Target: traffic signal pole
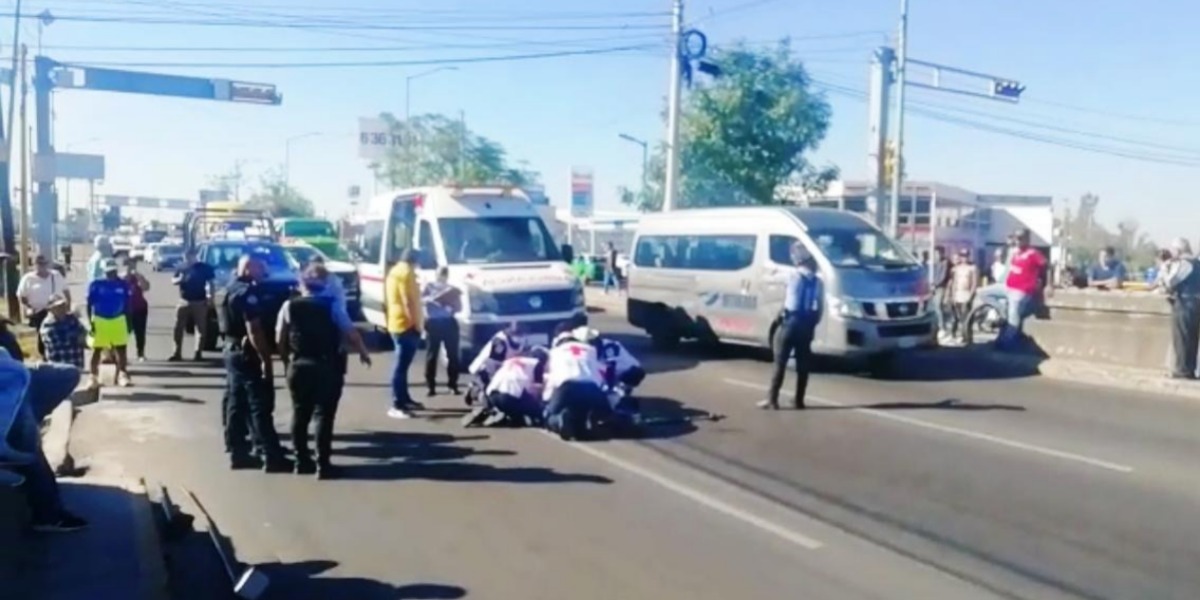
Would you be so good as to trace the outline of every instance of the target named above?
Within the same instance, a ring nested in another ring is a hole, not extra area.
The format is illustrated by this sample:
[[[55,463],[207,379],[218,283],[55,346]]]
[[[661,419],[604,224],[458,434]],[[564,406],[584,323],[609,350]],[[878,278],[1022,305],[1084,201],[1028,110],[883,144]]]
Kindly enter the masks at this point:
[[[870,168],[875,173],[876,205],[875,210],[876,224],[894,238],[898,237],[898,222],[900,198],[907,165],[903,152],[904,144],[905,91],[909,86],[1012,103],[1017,103],[1026,87],[1015,80],[909,58],[907,54],[908,32],[908,0],[901,0],[898,53],[886,47],[878,48],[871,66],[868,104],[870,108],[869,145]],[[887,109],[892,83],[898,83],[895,119],[896,131],[893,146],[892,168],[888,168],[886,140],[887,130]],[[942,73],[955,74],[950,84],[942,80]],[[890,186],[890,198],[885,202],[881,193]],[[930,226],[935,227],[936,220],[931,207]],[[925,82],[917,78],[924,74],[930,75]],[[917,71],[910,73],[910,67],[916,67]]]

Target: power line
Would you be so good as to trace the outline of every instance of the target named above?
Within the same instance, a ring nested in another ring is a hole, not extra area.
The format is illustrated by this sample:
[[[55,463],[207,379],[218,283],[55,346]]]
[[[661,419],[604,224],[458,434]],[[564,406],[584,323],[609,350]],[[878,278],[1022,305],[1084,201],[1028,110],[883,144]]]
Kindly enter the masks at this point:
[[[495,42],[472,44],[439,43],[435,48],[431,48],[429,43],[415,43],[404,45],[380,46],[199,46],[138,46],[116,45],[45,45],[47,51],[80,51],[110,53],[162,52],[179,53],[250,53],[259,52],[282,53],[353,53],[406,52],[414,51],[427,52],[433,49],[473,49],[488,50],[524,46],[574,46],[598,43],[611,44],[615,42],[643,41],[648,43],[663,36],[648,34],[578,38],[568,38],[553,40],[516,40],[509,42]]]
[[[257,21],[246,19],[188,19],[128,16],[122,17],[95,15],[55,15],[55,21],[106,24],[173,25],[207,27],[306,29],[316,29],[378,31],[486,31],[496,30],[517,31],[582,31],[641,30],[666,31],[665,26],[641,24],[585,25],[563,24],[544,25],[532,24],[527,25],[485,24],[434,24],[391,25],[376,23],[354,23],[339,21],[318,23],[295,20],[286,22]],[[21,15],[22,20],[36,20],[37,16]]]
[[[257,63],[243,62],[233,63],[191,62],[104,62],[64,63],[73,66],[86,67],[90,66],[99,67],[140,68],[158,67],[163,68],[264,69],[318,68],[384,67],[436,65],[454,65],[532,60],[564,57],[614,54],[641,51],[657,48],[659,46],[642,44],[630,46],[508,55],[400,61],[355,61],[333,62],[269,62]]]
[[[257,9],[259,13],[272,10],[285,10],[289,16],[321,16],[323,12],[334,16],[361,16],[446,17],[456,19],[467,17],[490,20],[498,18],[529,20],[583,20],[665,18],[670,16],[669,11],[564,11],[558,12],[542,10],[489,10],[484,8],[432,9],[410,8],[383,8],[376,6],[334,4],[318,5],[297,5],[289,3],[255,3],[251,8],[240,2],[209,2],[178,1],[167,3],[172,8],[233,9]],[[163,3],[140,0],[108,0],[107,6],[97,7],[95,0],[56,0],[56,4],[85,5],[90,9],[108,13],[120,12],[122,6],[131,7],[162,8]],[[161,10],[157,13],[170,13],[170,10]]]
[[[1014,129],[943,114],[923,106],[918,105],[908,109],[915,115],[932,120],[976,130],[1052,145],[1094,153],[1153,163],[1190,167],[1200,167],[1200,157],[1161,153],[1140,152],[1106,145],[1092,144],[1064,138]],[[862,101],[866,101],[867,93],[861,90],[813,79],[813,83],[831,92]]]

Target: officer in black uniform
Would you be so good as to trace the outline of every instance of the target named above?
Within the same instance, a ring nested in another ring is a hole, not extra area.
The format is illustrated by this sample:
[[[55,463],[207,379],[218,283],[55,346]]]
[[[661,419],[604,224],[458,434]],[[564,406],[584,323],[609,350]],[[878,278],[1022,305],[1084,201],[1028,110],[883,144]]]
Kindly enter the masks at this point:
[[[262,454],[262,469],[267,472],[290,472],[293,466],[284,456],[273,421],[274,395],[271,350],[268,334],[270,324],[263,324],[265,305],[256,287],[264,272],[262,261],[244,255],[238,263],[237,277],[227,290],[221,309],[226,337],[225,359],[228,387],[225,426],[225,443],[230,452],[231,468],[240,469],[257,467],[246,438],[247,427],[251,438]]]
[[[370,365],[370,358],[360,335],[344,311],[337,310],[333,298],[325,294],[329,273],[323,265],[312,265],[306,269],[302,281],[303,294],[286,302],[280,311],[276,333],[278,348],[287,370],[287,383],[293,402],[291,432],[295,453],[297,474],[316,474],[319,479],[328,479],[335,475],[331,461],[333,430],[336,413],[345,382],[345,356],[341,343],[344,339],[358,353],[362,364]],[[317,456],[314,464],[308,448],[309,425],[315,414],[317,429],[316,438]]]

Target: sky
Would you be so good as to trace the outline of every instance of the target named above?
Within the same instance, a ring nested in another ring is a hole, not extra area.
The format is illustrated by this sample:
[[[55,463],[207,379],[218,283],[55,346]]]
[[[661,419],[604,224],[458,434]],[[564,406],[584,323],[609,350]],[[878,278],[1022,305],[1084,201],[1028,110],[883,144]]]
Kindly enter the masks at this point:
[[[670,0],[438,0],[45,0],[24,2],[24,15],[49,10],[57,19],[45,26],[22,19],[20,42],[58,61],[154,72],[275,84],[284,98],[280,107],[76,90],[55,92],[53,136],[59,152],[104,154],[108,173],[96,193],[194,199],[211,178],[239,166],[252,182],[263,171],[286,166],[290,182],[331,216],[348,210],[347,188],[358,184],[367,196],[377,189],[356,150],[357,118],[387,111],[404,114],[406,78],[446,64],[456,68],[412,80],[410,111],[464,115],[469,128],[504,145],[511,157],[542,173],[551,201],[565,205],[573,165],[593,169],[598,210],[619,210],[617,186],[636,187],[641,175],[641,150],[618,134],[656,141],[665,135],[661,114],[667,87]],[[1101,198],[1097,216],[1106,226],[1133,217],[1157,240],[1198,235],[1200,211],[1188,209],[1200,177],[1200,117],[1193,108],[1200,89],[1194,57],[1200,55],[1200,4],[1183,0],[1145,0],[1139,3],[1072,0],[910,0],[909,53],[912,58],[1020,81],[1027,87],[1018,105],[912,88],[904,141],[909,178],[934,180],[982,193],[1048,195],[1063,203],[1090,191]],[[685,7],[685,20],[717,46],[740,40],[766,45],[786,36],[833,107],[832,127],[812,160],[838,166],[847,179],[867,178],[867,108],[863,99],[872,49],[895,40],[900,0],[690,0]],[[0,0],[0,40],[10,58],[14,0]],[[60,194],[79,207],[87,187],[78,182]],[[514,55],[580,53],[519,61]]]

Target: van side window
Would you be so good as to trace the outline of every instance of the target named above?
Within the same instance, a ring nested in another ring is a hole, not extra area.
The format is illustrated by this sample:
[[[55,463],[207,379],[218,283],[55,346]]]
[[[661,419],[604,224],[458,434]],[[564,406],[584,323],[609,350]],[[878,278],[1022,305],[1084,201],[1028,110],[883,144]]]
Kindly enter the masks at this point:
[[[794,236],[780,235],[771,235],[769,238],[769,253],[770,261],[775,264],[785,266],[796,266],[791,256],[791,248],[800,240]]]
[[[362,256],[362,260],[368,264],[377,264],[381,263],[384,227],[384,221],[380,220],[372,220],[363,224],[362,231],[359,237],[358,245],[358,249]]]
[[[388,246],[386,259],[387,265],[399,260],[404,251],[411,248],[413,244],[416,225],[416,208],[414,203],[410,201],[398,201],[394,205],[389,223],[390,233],[390,242]]]
[[[644,236],[639,238],[634,258],[634,265],[641,267],[694,270],[725,271],[735,271],[749,267],[753,262],[757,240],[755,235],[700,235],[696,236]]]
[[[437,252],[435,246],[432,227],[429,221],[423,219],[419,224],[419,234],[418,244],[421,251],[420,256],[421,267],[427,269],[435,268],[437,265]]]

